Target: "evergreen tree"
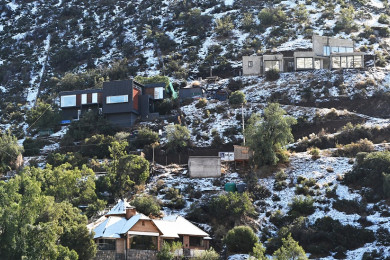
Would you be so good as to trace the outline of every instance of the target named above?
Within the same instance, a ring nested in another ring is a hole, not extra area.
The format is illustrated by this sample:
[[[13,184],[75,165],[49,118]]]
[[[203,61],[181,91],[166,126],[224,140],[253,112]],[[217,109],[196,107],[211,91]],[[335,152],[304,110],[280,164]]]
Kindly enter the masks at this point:
[[[187,127],[176,124],[177,125],[171,125],[167,126],[166,130],[167,134],[167,150],[170,152],[181,152],[185,147],[189,146],[190,139],[190,135],[189,131]]]
[[[12,136],[10,132],[10,131],[3,133],[0,130],[0,174],[4,174],[6,171],[14,169],[16,165],[16,161],[19,155],[23,152],[23,148],[17,143],[17,141],[16,137]]]
[[[291,237],[290,233],[287,238],[283,238],[282,240],[283,246],[276,251],[274,252],[273,256],[275,260],[308,260],[308,259],[303,248]]]
[[[286,112],[276,103],[271,103],[264,109],[264,117],[262,118],[257,114],[252,115],[249,121],[249,124],[245,130],[244,134],[248,145],[254,153],[253,159],[256,164],[261,166],[264,165],[275,165],[280,159],[287,160],[284,156],[283,151],[285,146],[291,141],[293,141],[293,136],[291,130],[291,125],[295,124],[296,120],[289,116],[285,116]]]
[[[258,238],[254,232],[250,227],[246,226],[237,226],[230,230],[229,230],[225,238],[224,237],[224,242],[226,245],[230,253],[242,253],[246,254],[252,252],[253,248],[258,241]]]

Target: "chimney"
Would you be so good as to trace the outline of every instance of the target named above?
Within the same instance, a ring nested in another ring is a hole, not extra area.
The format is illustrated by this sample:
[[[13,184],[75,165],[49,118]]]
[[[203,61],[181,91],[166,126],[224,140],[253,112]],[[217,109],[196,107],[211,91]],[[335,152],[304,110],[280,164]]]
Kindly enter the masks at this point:
[[[135,207],[126,207],[126,218],[127,220],[131,218],[133,216],[137,214]]]

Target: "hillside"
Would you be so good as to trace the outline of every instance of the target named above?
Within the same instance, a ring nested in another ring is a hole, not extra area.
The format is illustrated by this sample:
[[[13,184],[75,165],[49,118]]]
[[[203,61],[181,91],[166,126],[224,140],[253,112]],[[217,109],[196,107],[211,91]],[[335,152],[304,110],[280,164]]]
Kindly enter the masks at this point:
[[[285,1],[227,0],[143,0],[125,1],[121,0],[17,1],[0,0],[0,137],[13,134],[15,143],[24,146],[23,164],[45,170],[33,170],[35,183],[42,182],[42,194],[83,210],[89,222],[103,214],[103,209],[113,204],[118,197],[133,199],[139,196],[151,197],[163,215],[181,214],[210,234],[213,246],[221,256],[229,257],[223,237],[237,225],[251,226],[270,258],[290,232],[306,252],[309,259],[390,259],[390,223],[389,219],[390,175],[390,101],[390,9],[388,0],[289,0]],[[158,103],[161,116],[153,119],[138,120],[132,129],[117,129],[101,116],[91,113],[67,126],[59,126],[59,92],[102,87],[102,82],[157,75],[166,75],[176,90],[198,84],[206,91],[204,99],[195,99],[178,102],[170,99],[165,103]],[[292,126],[293,140],[281,148],[287,160],[272,166],[251,165],[247,167],[233,163],[223,163],[223,175],[218,178],[189,178],[187,160],[189,155],[215,155],[220,151],[233,151],[233,145],[242,145],[244,138],[243,128],[250,124],[250,117],[256,113],[263,116],[269,103],[278,102],[282,109],[298,123]],[[261,76],[242,76],[242,56],[310,49],[313,34],[354,40],[355,48],[365,54],[364,69],[319,70],[278,73],[279,79],[271,80]],[[168,133],[177,123],[189,132],[184,146],[170,147]],[[58,198],[54,190],[59,189],[51,179],[56,173],[81,191]],[[235,91],[242,91],[246,101],[242,106],[215,99],[213,92],[221,88],[230,95]],[[14,171],[14,162],[3,164],[5,154],[0,146],[0,178],[10,180],[21,173]],[[118,178],[115,162],[133,160],[119,170],[133,173],[126,186]],[[246,184],[247,192],[242,194],[224,192],[225,183]],[[237,255],[228,258],[232,260],[248,259],[249,254]],[[210,74],[219,78],[208,81]],[[146,159],[138,156],[142,151]]]

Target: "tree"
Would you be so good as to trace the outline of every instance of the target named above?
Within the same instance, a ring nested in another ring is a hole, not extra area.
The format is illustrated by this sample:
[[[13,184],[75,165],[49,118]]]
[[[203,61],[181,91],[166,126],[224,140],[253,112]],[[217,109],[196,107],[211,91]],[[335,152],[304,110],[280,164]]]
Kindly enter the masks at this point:
[[[229,100],[229,104],[235,107],[241,106],[247,102],[245,98],[245,94],[243,92],[239,91],[235,91],[230,95]]]
[[[80,151],[83,156],[102,158],[107,158],[110,154],[108,148],[111,143],[115,140],[114,137],[110,136],[111,135],[106,136],[102,134],[96,134],[89,138],[86,138],[82,147]]]
[[[95,183],[95,173],[84,165],[79,170],[77,167],[73,169],[69,163],[64,164],[54,168],[49,163],[45,169],[41,169],[32,167],[28,167],[23,170],[24,173],[33,177],[41,183],[41,189],[42,193],[49,196],[53,196],[56,202],[67,201],[76,207],[81,206],[87,206],[87,216],[91,216],[104,208],[105,204],[104,200],[99,200],[95,191],[96,188]]]
[[[283,238],[282,240],[283,246],[276,251],[275,251],[273,255],[275,260],[306,260],[308,259],[303,248],[291,237],[290,233],[287,238]]]
[[[36,106],[32,108],[26,112],[26,121],[29,125],[31,130],[32,129],[41,130],[48,129],[52,129],[60,123],[60,114],[57,106],[54,106],[50,104],[48,104],[40,100],[37,100]]]
[[[338,19],[334,28],[334,31],[337,32],[341,30],[346,32],[349,33],[355,27],[354,20],[355,11],[352,5],[350,5],[346,8],[341,9],[339,18]]]
[[[17,160],[18,156],[22,154],[23,150],[23,147],[19,146],[17,142],[17,138],[13,136],[12,136],[10,131],[3,133],[0,130],[0,173],[4,174],[6,171],[11,170],[16,168],[17,164]]]
[[[167,150],[171,152],[181,152],[185,147],[189,146],[190,136],[189,129],[188,131],[187,127],[176,124],[174,125],[168,125],[166,129],[167,135]]]
[[[131,203],[137,210],[138,211],[148,216],[151,215],[155,216],[159,216],[161,207],[155,198],[149,195],[144,195],[140,196],[137,196]]]
[[[301,23],[306,23],[308,20],[309,15],[305,5],[303,4],[299,4],[295,10],[295,16],[298,22]]]
[[[253,27],[254,23],[254,18],[252,13],[248,12],[249,13],[244,13],[243,16],[241,23],[242,28],[248,31],[250,31],[254,26]]]
[[[114,141],[109,148],[110,153],[112,160],[110,164],[107,169],[108,171],[108,176],[104,179],[106,183],[106,187],[110,189],[112,193],[116,197],[122,197],[131,190],[134,184],[144,184],[149,176],[149,162],[141,156],[135,155],[131,155],[127,154],[125,150],[128,144],[127,142],[120,142]]]
[[[248,216],[255,217],[256,213],[255,209],[247,193],[242,194],[233,192],[228,193],[213,197],[208,204],[208,209],[209,213],[215,220],[228,226],[233,226],[235,222],[239,220],[244,216]]]
[[[284,146],[294,139],[291,130],[291,125],[295,124],[296,120],[289,116],[285,116],[286,112],[276,103],[271,103],[264,109],[264,117],[262,118],[257,114],[252,115],[249,120],[249,124],[245,130],[244,134],[248,145],[254,153],[253,159],[255,163],[261,166],[264,165],[274,165],[280,161],[278,160],[287,160],[287,158],[283,158]]]
[[[232,17],[228,15],[224,17],[216,19],[216,25],[215,30],[217,34],[221,36],[225,36],[225,37],[231,34],[233,29],[234,29],[234,24],[231,18]]]
[[[250,227],[246,226],[237,226],[230,230],[229,230],[226,236],[223,240],[227,247],[229,252],[232,253],[242,253],[247,254],[251,252],[252,252],[253,248],[258,241],[258,238],[254,232]]]
[[[265,249],[261,243],[259,242],[255,243],[255,244],[253,248],[253,255],[252,253],[253,257],[254,257],[258,260],[267,260],[267,259],[264,254],[265,254]]]
[[[150,129],[146,127],[144,127],[139,129],[137,136],[133,142],[135,147],[138,148],[143,148],[146,146],[152,145],[154,143],[158,143],[159,141],[158,133],[153,131]]]
[[[7,182],[0,181],[0,259],[68,259],[72,260],[81,259],[93,259],[96,253],[96,246],[93,240],[93,236],[86,227],[87,223],[87,217],[82,215],[79,209],[75,208],[67,202],[55,202],[53,197],[45,195],[40,188],[41,184],[35,177],[28,172],[23,172]]]

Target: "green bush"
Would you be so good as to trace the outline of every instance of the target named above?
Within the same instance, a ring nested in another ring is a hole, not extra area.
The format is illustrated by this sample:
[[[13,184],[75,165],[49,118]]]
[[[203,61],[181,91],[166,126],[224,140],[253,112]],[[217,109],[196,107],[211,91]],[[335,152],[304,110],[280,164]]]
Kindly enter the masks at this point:
[[[68,163],[72,165],[72,167],[77,167],[81,168],[83,164],[87,164],[88,162],[88,158],[84,157],[78,152],[68,152],[66,153],[50,153],[47,157],[47,158],[46,162],[54,167],[57,167],[63,164]]]
[[[223,194],[216,196],[212,197],[210,201],[207,206],[207,212],[213,219],[219,223],[223,223],[227,226],[233,226],[235,222],[239,220],[244,216],[248,216],[253,217],[257,215],[254,207],[247,193],[239,194],[241,193],[228,192],[230,193]]]
[[[294,218],[301,216],[306,216],[311,214],[315,212],[314,205],[314,200],[309,196],[296,196],[298,197],[294,197],[292,203],[288,205],[290,208],[288,214]]]
[[[388,24],[390,23],[390,19],[389,16],[383,13],[379,16],[378,21],[378,22],[384,24]]]
[[[136,148],[141,149],[145,147],[146,146],[158,143],[159,141],[158,133],[146,127],[141,127],[143,128],[140,128],[136,137],[133,143]]]
[[[142,196],[137,196],[131,203],[136,209],[138,211],[146,215],[147,216],[151,215],[155,216],[159,216],[160,214],[160,206],[156,199],[153,197],[149,195],[140,195]]]
[[[34,139],[27,137],[23,142],[24,151],[23,155],[26,156],[32,156],[39,155],[40,153],[40,149],[42,149],[48,142],[42,139]]]
[[[216,20],[216,24],[215,29],[216,33],[220,36],[225,36],[223,37],[229,36],[234,28],[234,24],[232,20],[231,16],[228,15],[222,18],[217,18]]]
[[[202,251],[199,256],[197,256],[193,259],[198,260],[218,260],[220,256],[219,255],[213,248],[210,248],[210,249]]]
[[[247,254],[251,252],[252,252],[253,248],[258,241],[258,238],[254,232],[250,227],[246,226],[238,226],[228,231],[228,232],[226,236],[223,241],[226,245],[229,252],[232,253],[242,253]]]
[[[265,8],[260,11],[258,15],[258,17],[261,23],[261,26],[267,27],[277,23],[277,24],[281,24],[287,21],[287,16],[280,6],[276,8]]]
[[[390,151],[385,151],[383,152],[375,152],[367,154],[367,153],[358,154],[357,162],[351,172],[345,174],[344,182],[349,185],[354,185],[356,188],[356,185],[369,188],[365,190],[364,196],[370,201],[376,201],[385,198],[389,195],[387,188],[387,175],[390,174]]]
[[[229,104],[236,107],[246,103],[245,94],[243,92],[239,91],[236,91],[232,93],[229,98]]]
[[[374,151],[374,147],[373,143],[366,138],[360,140],[356,143],[351,143],[339,148],[335,151],[333,152],[333,156],[337,156],[354,157],[359,153],[362,152],[372,152]]]
[[[80,152],[83,156],[87,156],[91,158],[96,157],[100,159],[104,158],[108,158],[110,155],[108,148],[113,141],[115,140],[114,137],[110,136],[106,136],[101,134],[96,134],[98,135],[93,135],[92,137],[88,138],[85,139],[83,144],[80,150]]]
[[[197,108],[204,108],[207,104],[207,99],[203,98],[201,98],[197,101],[199,102],[194,106]]]
[[[275,69],[271,69],[265,72],[265,77],[267,81],[274,81],[279,79],[280,77],[280,75],[279,70]]]

